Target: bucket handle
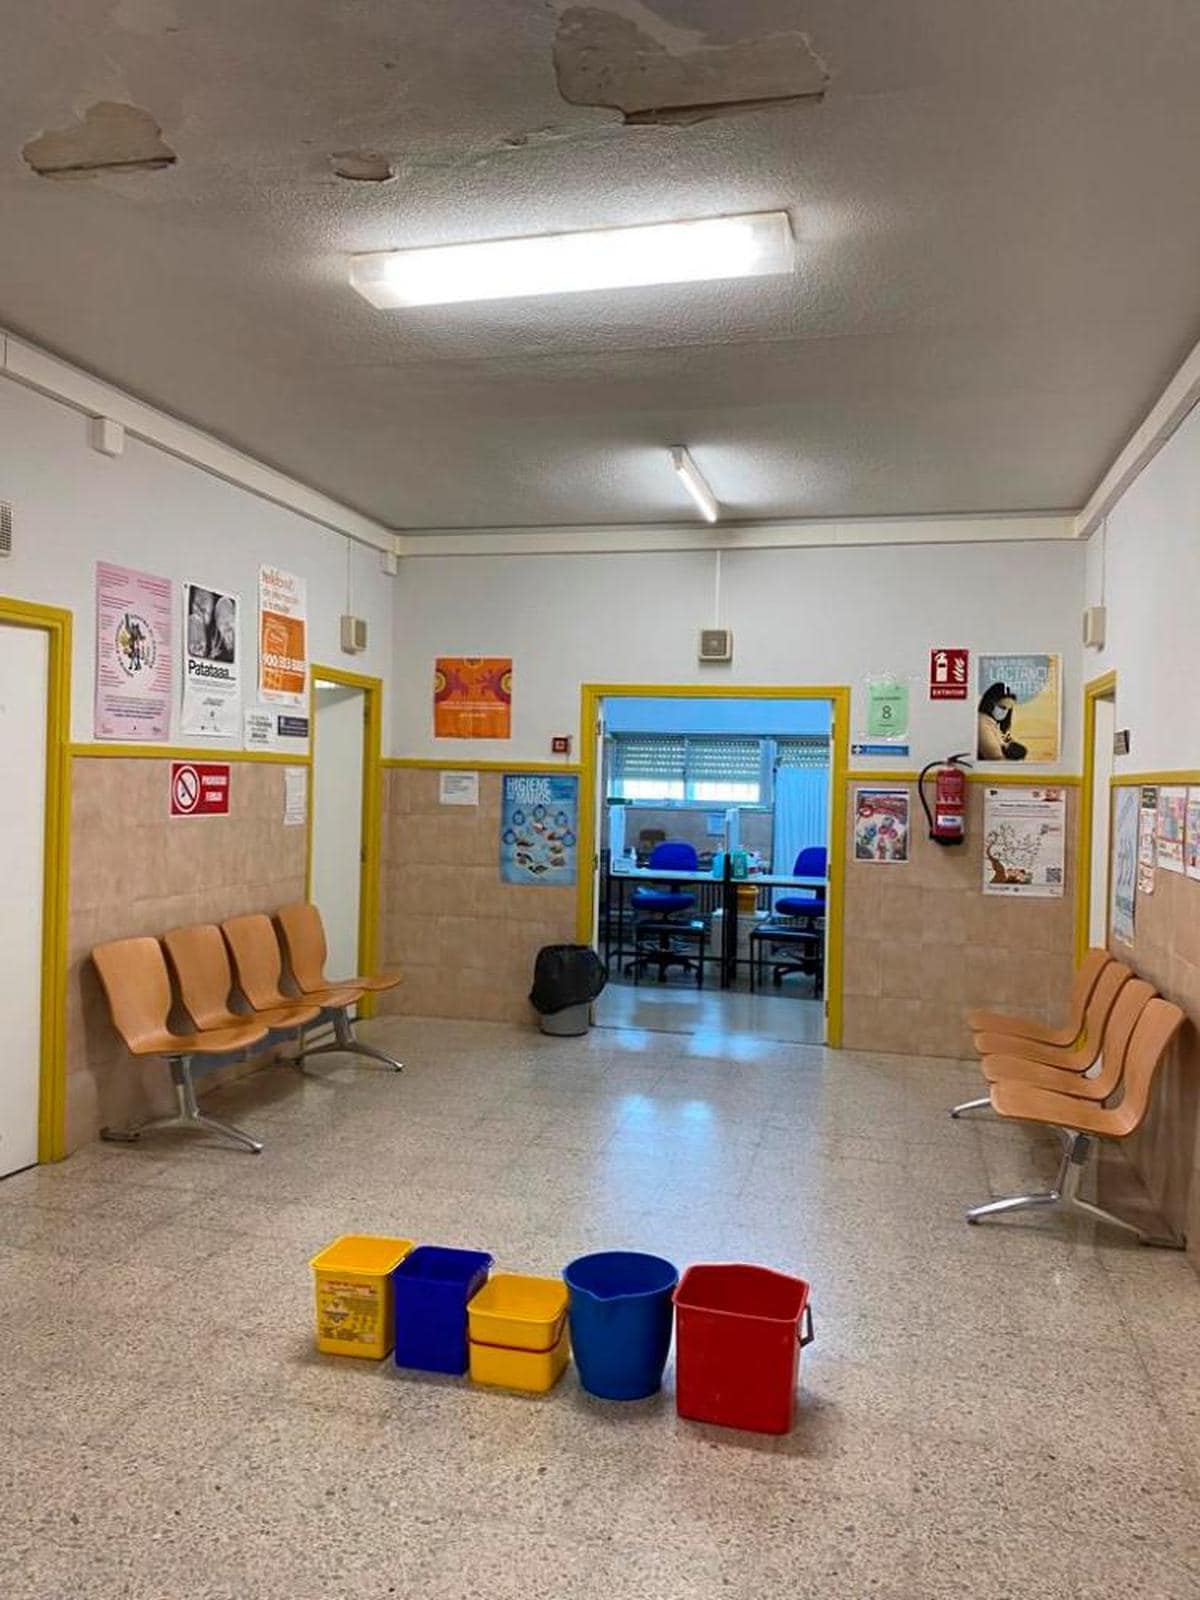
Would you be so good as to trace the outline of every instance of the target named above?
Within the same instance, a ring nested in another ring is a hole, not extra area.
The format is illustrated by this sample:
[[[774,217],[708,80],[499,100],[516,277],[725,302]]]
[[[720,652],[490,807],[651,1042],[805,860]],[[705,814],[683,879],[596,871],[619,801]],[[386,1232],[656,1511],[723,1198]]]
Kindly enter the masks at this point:
[[[799,1345],[801,1349],[813,1342],[815,1337],[811,1305],[806,1304],[804,1315],[804,1330],[801,1334]]]

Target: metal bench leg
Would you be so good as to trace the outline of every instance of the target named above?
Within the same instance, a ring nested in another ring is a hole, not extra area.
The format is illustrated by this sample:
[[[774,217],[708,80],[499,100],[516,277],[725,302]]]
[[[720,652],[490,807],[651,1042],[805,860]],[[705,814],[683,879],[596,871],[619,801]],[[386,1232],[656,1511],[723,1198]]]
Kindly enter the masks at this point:
[[[376,1061],[398,1073],[403,1071],[403,1064],[384,1052],[359,1040],[356,1036],[345,1008],[336,1008],[327,1015],[334,1031],[334,1042],[310,1047],[305,1045],[292,1061],[297,1066],[309,1057],[329,1053],[341,1053],[352,1054]]]
[[[990,1095],[960,1103],[952,1108],[949,1113],[951,1118],[958,1119],[964,1112],[980,1109],[991,1108]]]
[[[102,1128],[100,1138],[109,1142],[134,1143],[146,1132],[163,1129],[193,1127],[221,1135],[257,1154],[263,1150],[262,1142],[243,1130],[200,1111],[196,1098],[191,1069],[191,1058],[185,1055],[167,1058],[176,1094],[177,1110],[174,1114],[154,1118],[124,1129]]]

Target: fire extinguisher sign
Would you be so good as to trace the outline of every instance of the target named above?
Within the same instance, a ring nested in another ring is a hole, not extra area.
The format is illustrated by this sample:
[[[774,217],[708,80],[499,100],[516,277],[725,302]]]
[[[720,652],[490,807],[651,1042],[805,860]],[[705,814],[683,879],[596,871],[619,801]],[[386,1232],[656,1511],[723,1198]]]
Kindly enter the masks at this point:
[[[934,648],[930,656],[929,694],[930,700],[966,700],[969,692],[969,653],[966,649],[952,648]]]

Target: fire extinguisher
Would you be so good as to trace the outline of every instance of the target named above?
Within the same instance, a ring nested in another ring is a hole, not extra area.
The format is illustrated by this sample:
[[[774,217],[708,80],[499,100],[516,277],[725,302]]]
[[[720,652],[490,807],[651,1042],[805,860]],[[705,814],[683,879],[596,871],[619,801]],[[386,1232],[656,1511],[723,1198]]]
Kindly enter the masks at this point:
[[[963,843],[965,836],[966,789],[965,771],[971,765],[966,752],[948,756],[944,762],[931,762],[922,769],[918,781],[918,791],[929,827],[929,838],[940,845],[949,846]],[[926,797],[925,786],[927,775],[936,768],[933,810]]]

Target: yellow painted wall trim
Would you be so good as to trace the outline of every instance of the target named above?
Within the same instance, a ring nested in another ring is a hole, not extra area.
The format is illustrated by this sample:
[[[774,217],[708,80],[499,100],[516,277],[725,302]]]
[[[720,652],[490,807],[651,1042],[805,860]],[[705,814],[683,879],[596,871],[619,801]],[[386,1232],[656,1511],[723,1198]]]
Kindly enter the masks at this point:
[[[851,770],[845,773],[845,781],[852,783],[916,783],[918,776],[917,770],[905,770],[896,769],[892,770],[867,771]]]
[[[1092,865],[1092,853],[1094,833],[1094,781],[1096,754],[1095,741],[1095,707],[1100,700],[1115,699],[1117,682],[1116,671],[1109,671],[1084,684],[1082,712],[1082,763],[1081,790],[1078,809],[1076,888],[1074,941],[1077,965],[1082,960],[1090,941]]]
[[[591,943],[598,836],[596,806],[599,774],[596,769],[598,716],[601,701],[617,697],[828,700],[832,705],[834,726],[830,754],[831,780],[830,846],[828,868],[826,992],[826,1038],[829,1046],[840,1047],[843,1034],[843,1001],[846,827],[847,817],[846,790],[850,737],[850,687],[846,685],[732,686],[585,683],[580,686],[580,738],[581,766],[576,930],[580,942]]]
[[[358,952],[359,972],[369,975],[378,970],[383,797],[382,756],[382,678],[310,663],[310,748],[315,758],[317,727],[315,698],[317,681],[364,691],[365,713],[362,780],[362,851],[360,881],[359,945]],[[306,898],[312,898],[312,870],[316,767],[310,774],[307,814],[306,863]],[[375,996],[366,994],[358,1005],[359,1016],[368,1017],[375,1013]]]
[[[1124,773],[1115,774],[1109,779],[1110,787],[1153,785],[1177,786],[1182,785],[1200,785],[1200,770],[1192,769],[1175,770],[1137,773]]]
[[[40,1162],[60,1161],[65,1154],[66,1054],[66,998],[70,871],[70,790],[68,757],[71,713],[72,614],[69,610],[47,607],[0,596],[0,623],[45,630],[49,636],[49,653],[41,975],[38,1152]]]
[[[582,769],[579,763],[562,762],[552,757],[542,762],[521,761],[448,759],[444,760],[425,758],[385,757],[380,764],[387,769],[473,770],[503,772],[521,772],[571,775],[580,773]]]
[[[1043,773],[1033,768],[1018,772],[1007,770],[999,773],[973,771],[967,775],[968,782],[995,786],[1008,785],[1032,787],[1079,787],[1083,780],[1079,774]]]
[[[104,758],[191,761],[241,762],[294,765],[307,765],[311,759],[308,752],[292,754],[276,750],[251,750],[227,748],[91,742],[79,742],[68,745],[68,753],[72,758],[85,759]]]

